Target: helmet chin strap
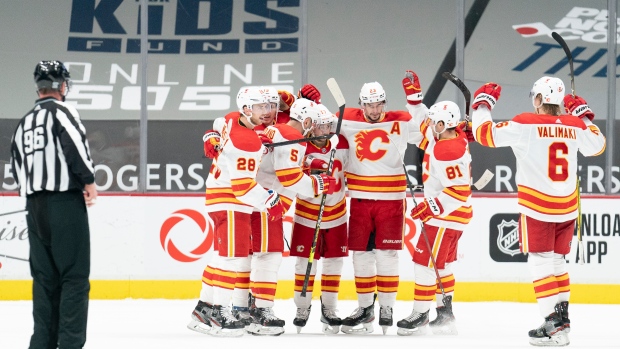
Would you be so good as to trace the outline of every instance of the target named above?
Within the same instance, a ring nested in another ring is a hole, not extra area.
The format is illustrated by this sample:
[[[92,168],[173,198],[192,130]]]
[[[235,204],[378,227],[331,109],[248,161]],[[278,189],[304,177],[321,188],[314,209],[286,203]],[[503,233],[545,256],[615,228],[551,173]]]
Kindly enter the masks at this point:
[[[259,126],[257,124],[253,123],[251,119],[251,115],[249,116],[242,112],[242,114],[246,119],[251,126],[252,124],[252,128],[253,127]]]
[[[433,132],[436,136],[438,136],[444,132],[445,132],[447,128],[445,126],[444,128],[441,132],[437,132],[436,129],[437,124],[434,124],[432,128]]]

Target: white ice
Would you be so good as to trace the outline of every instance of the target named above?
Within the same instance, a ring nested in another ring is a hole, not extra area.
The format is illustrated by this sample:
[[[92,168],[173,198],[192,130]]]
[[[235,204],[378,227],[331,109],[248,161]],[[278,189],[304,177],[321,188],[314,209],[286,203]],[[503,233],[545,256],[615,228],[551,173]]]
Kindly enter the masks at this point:
[[[435,336],[431,334],[417,337],[402,337],[396,335],[396,322],[410,314],[412,303],[398,301],[394,310],[394,324],[384,336],[375,319],[375,333],[368,335],[324,335],[321,331],[319,300],[315,300],[310,318],[306,327],[298,335],[292,323],[295,312],[293,300],[276,300],[275,314],[286,320],[285,333],[278,337],[260,337],[248,335],[238,338],[218,338],[190,331],[186,327],[197,300],[91,300],[90,305],[86,349],[166,348],[216,348],[220,349],[239,348],[264,349],[283,348],[351,348],[355,349],[370,348],[375,349],[416,348],[533,348],[528,343],[527,332],[543,323],[535,303],[481,302],[455,302],[453,306],[459,332],[458,336]],[[570,304],[571,331],[569,348],[620,348],[620,305]],[[27,349],[33,326],[31,301],[0,301],[0,349]],[[338,314],[344,318],[353,311],[357,303],[353,301],[340,301]],[[435,316],[431,309],[431,320]],[[375,310],[378,317],[378,304]]]

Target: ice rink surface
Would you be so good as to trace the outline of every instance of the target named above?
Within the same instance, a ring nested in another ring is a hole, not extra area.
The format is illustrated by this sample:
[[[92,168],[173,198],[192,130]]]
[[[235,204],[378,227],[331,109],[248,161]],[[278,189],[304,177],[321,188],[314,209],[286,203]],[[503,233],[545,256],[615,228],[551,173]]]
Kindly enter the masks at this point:
[[[239,338],[218,338],[188,330],[186,326],[197,300],[92,300],[90,306],[86,349],[114,349],[145,348],[152,349],[193,348],[249,348],[253,349],[308,348],[355,348],[389,349],[418,347],[423,348],[529,348],[527,332],[543,323],[535,303],[478,302],[474,303],[455,302],[453,306],[459,332],[458,336],[436,336],[432,335],[403,337],[396,335],[396,322],[410,314],[413,302],[397,302],[394,311],[394,324],[384,336],[375,319],[375,333],[368,335],[325,335],[321,332],[320,313],[320,302],[316,299],[307,325],[299,335],[292,323],[296,308],[291,300],[276,300],[275,314],[286,320],[285,333],[278,337],[264,337],[245,335]],[[571,304],[569,308],[572,328],[570,335],[570,348],[620,348],[620,305]],[[27,349],[32,331],[32,301],[0,301],[0,349]],[[339,301],[340,317],[347,317],[357,306],[356,301]],[[434,309],[431,309],[431,320],[435,317]],[[378,317],[378,303],[374,309]]]

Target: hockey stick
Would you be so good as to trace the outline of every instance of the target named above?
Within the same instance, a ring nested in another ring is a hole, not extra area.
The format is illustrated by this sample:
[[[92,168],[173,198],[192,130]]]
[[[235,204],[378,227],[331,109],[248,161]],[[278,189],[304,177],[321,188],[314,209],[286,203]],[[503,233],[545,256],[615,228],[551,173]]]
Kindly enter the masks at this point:
[[[308,260],[307,267],[301,292],[301,297],[306,297],[306,293],[313,264],[318,237],[327,195],[326,194],[322,194],[321,200],[312,243]],[[345,108],[345,100],[339,87],[334,77],[327,80],[327,85],[339,106],[339,117],[335,134],[337,140],[340,130]],[[333,166],[336,150],[336,144],[332,144],[327,174],[329,177],[332,174]]]
[[[29,260],[30,259],[26,259],[18,257],[11,256],[3,254],[0,254],[0,257],[4,257],[4,258],[17,260],[24,261],[28,262]]]
[[[452,298],[451,296],[446,296],[442,281],[438,271],[435,259],[430,244],[426,231],[424,228],[424,223],[420,221],[421,232],[426,244],[436,276],[437,281],[440,287],[441,292],[443,297],[442,301],[445,307],[451,312],[452,308],[451,306]],[[417,204],[414,194],[414,188],[417,188],[421,186],[415,186],[410,182],[409,178],[404,161],[404,156],[400,151],[397,145],[392,141],[391,137],[388,138],[390,142],[396,149],[400,156],[402,165],[409,190],[415,207]]]
[[[579,264],[583,265],[585,261],[584,254],[584,250],[582,238],[581,224],[582,222],[581,204],[580,195],[580,181],[578,176],[577,178],[577,189],[576,187],[577,195],[578,214],[577,221],[577,236],[578,240],[577,253],[577,257]]]
[[[579,264],[584,264],[584,253],[582,237],[581,230],[581,211],[580,188],[580,184],[579,175],[577,172],[577,182],[576,186],[578,206],[577,229],[578,244],[577,251],[577,257],[579,261]],[[569,65],[570,70],[571,86],[572,94],[574,98],[576,94],[575,89],[574,77],[573,60],[572,53],[565,41],[557,32],[552,32],[552,36],[560,45],[563,49],[566,55]]]
[[[13,214],[22,213],[24,212],[27,213],[27,210],[23,209],[25,210],[12,211],[10,212],[0,213],[0,216],[4,216]]]
[[[552,32],[552,37],[558,42],[565,52],[569,64],[570,70],[571,84],[571,88],[573,97],[575,97],[574,71],[573,66],[573,59],[572,54],[565,41],[557,32]]]
[[[275,143],[264,143],[263,145],[266,147],[272,148],[282,146],[304,142],[308,142],[318,140],[323,140],[328,139],[332,136],[329,134],[325,135],[319,136],[304,138],[302,138],[286,141]]]
[[[467,122],[469,122],[471,98],[471,94],[469,90],[463,82],[455,75],[450,72],[443,72],[442,76],[456,85],[457,87],[462,93],[464,97],[466,105],[465,106],[465,118]]]
[[[465,100],[465,114],[466,124],[465,129],[469,128],[470,119],[470,115],[471,93],[462,80],[455,75],[450,72],[443,72],[442,76],[456,85],[458,89],[462,92]],[[494,175],[490,170],[486,169],[482,176],[473,184],[476,189],[480,190],[484,188],[490,181]]]

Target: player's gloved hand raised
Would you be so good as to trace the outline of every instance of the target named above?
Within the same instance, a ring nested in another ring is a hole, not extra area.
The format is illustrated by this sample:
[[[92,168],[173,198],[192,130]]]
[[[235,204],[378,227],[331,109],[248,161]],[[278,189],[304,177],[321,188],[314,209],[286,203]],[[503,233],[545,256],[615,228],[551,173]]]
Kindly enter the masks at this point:
[[[263,154],[268,154],[266,153],[273,150],[273,146],[272,148],[271,145],[273,142],[274,141],[263,133],[259,133],[258,136],[261,142],[265,147]]]
[[[299,98],[303,98],[311,100],[319,104],[321,103],[321,95],[319,91],[314,85],[310,84],[306,84],[299,90],[298,95]]]
[[[336,180],[334,177],[323,174],[317,174],[315,175],[310,175],[312,182],[315,196],[320,196],[318,195],[324,194],[329,195],[334,193],[336,185]]]
[[[407,70],[404,79],[402,80],[402,84],[406,95],[407,103],[412,105],[416,105],[421,103],[423,98],[422,90],[420,84],[419,79],[416,73],[410,70]]]
[[[472,123],[468,121],[462,121],[457,125],[457,129],[459,133],[464,133],[469,143],[470,142],[475,142],[474,133],[473,135],[472,128]]]
[[[219,132],[212,130],[208,130],[203,137],[204,149],[204,153],[207,158],[213,159],[217,159],[221,149],[221,138]]]
[[[326,172],[328,169],[328,164],[326,161],[322,160],[311,154],[304,156],[302,164],[302,171],[310,176],[311,173],[322,172]]]
[[[414,219],[419,219],[423,222],[425,222],[432,218],[432,217],[437,216],[443,213],[443,208],[439,201],[435,198],[426,198],[423,202],[414,207],[411,212],[411,217]]]
[[[268,190],[269,195],[265,203],[270,221],[275,221],[281,219],[285,213],[285,209],[283,204],[278,193],[272,190]]]
[[[484,105],[490,110],[492,110],[500,96],[501,92],[501,86],[492,82],[490,82],[483,85],[475,92],[472,107],[475,111],[480,105]]]
[[[581,118],[587,117],[591,121],[593,120],[595,115],[590,108],[585,100],[581,97],[577,96],[573,96],[572,94],[569,94],[564,97],[565,112],[574,116]]]
[[[280,97],[280,110],[284,111],[289,109],[295,101],[295,96],[291,93],[285,90],[278,90],[278,93]]]

